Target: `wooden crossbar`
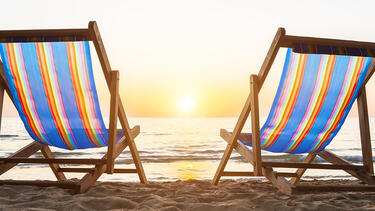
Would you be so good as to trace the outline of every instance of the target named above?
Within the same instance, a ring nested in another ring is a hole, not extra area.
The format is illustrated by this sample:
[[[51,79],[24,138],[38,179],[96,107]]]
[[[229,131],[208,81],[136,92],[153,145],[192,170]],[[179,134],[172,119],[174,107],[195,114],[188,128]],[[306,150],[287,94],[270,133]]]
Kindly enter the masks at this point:
[[[310,44],[315,45],[326,45],[340,47],[354,48],[358,48],[375,49],[375,43],[369,42],[358,41],[348,40],[332,39],[322,38],[312,37],[298,36],[287,35],[283,36],[280,42],[280,47],[283,47],[292,48],[294,43]]]
[[[138,173],[137,170],[138,169],[114,169],[114,173]]]
[[[43,145],[40,144],[36,142],[32,142],[11,155],[9,158],[19,157],[20,158],[27,158],[32,155],[36,153],[38,151],[42,149]],[[0,175],[6,172],[18,164],[16,163],[3,163],[1,164],[0,165]]]
[[[223,171],[222,176],[246,176],[244,177],[249,176],[254,176],[254,172],[250,172],[234,171]]]
[[[318,153],[318,154],[320,157],[333,164],[348,165],[350,165],[350,163],[346,160],[342,158],[327,150],[324,150]],[[358,171],[352,170],[344,170],[348,173],[354,177],[355,177],[371,185],[375,185],[375,181],[373,177],[373,174],[371,174],[367,171],[363,170],[356,170]]]
[[[301,163],[291,163],[271,162],[263,162],[262,165],[266,167],[286,168],[302,168],[321,169],[341,170],[362,170],[367,168],[365,166],[355,165],[350,165],[330,164],[321,164]]]
[[[89,33],[89,31],[86,27],[86,29],[47,29],[37,30],[39,29],[33,30],[0,30],[0,39],[6,39],[1,41],[6,42],[8,38],[10,41],[15,38],[25,38],[25,40],[21,40],[18,42],[33,42],[32,39],[28,41],[28,38],[36,38],[40,37],[43,38],[54,37],[61,38],[59,37],[64,37],[64,41],[69,41],[69,37],[75,38],[71,41],[78,41],[77,38],[80,37],[79,41],[88,41],[92,40]]]
[[[43,163],[48,164],[52,163],[61,164],[102,164],[106,162],[106,160],[102,159],[88,159],[68,158],[55,158],[51,159],[43,158],[0,158],[0,162],[5,163]]]
[[[58,172],[63,172],[78,173],[91,173],[95,171],[97,169],[93,168],[58,168]]]
[[[279,176],[282,177],[296,177],[299,175],[297,173],[291,172],[275,172],[276,176],[279,177]]]

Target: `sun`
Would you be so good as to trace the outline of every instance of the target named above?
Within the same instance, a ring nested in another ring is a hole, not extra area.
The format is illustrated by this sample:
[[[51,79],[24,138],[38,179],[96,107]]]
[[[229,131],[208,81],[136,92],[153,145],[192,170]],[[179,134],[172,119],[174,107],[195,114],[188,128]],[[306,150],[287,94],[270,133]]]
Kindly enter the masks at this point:
[[[194,98],[193,98],[189,96],[183,96],[185,97],[181,97],[179,101],[179,108],[183,111],[188,112],[193,110],[195,106],[195,102]]]

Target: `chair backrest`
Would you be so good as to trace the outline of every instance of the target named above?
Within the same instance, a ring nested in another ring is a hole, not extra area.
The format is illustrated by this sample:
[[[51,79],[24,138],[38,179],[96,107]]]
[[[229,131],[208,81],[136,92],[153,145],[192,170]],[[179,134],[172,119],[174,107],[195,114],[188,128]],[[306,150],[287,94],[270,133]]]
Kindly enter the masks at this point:
[[[68,149],[77,149],[107,146],[108,133],[104,124],[99,104],[92,68],[89,44],[87,41],[53,42],[27,42],[21,43],[8,41],[0,44],[0,53],[10,90],[17,110],[28,132],[33,139],[41,143]]]
[[[276,152],[301,153],[321,151],[328,145],[338,132],[345,120],[357,96],[369,68],[372,58],[368,57],[356,56],[321,54],[316,54],[323,52],[315,50],[310,54],[293,52],[289,47],[287,53],[280,83],[271,110],[267,119],[261,130],[260,136],[262,148],[269,151]],[[300,52],[306,52],[300,48]],[[369,55],[367,54],[361,53],[360,55]]]

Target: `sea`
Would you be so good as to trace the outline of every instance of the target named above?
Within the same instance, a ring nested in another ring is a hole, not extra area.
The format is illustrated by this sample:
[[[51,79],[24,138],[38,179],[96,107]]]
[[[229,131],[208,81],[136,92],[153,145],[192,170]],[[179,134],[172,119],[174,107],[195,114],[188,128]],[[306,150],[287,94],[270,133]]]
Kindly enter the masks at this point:
[[[140,125],[142,131],[135,140],[148,181],[158,182],[195,179],[208,180],[212,179],[218,166],[227,143],[219,135],[220,128],[232,130],[238,118],[128,118],[131,125]],[[358,118],[349,116],[338,134],[327,148],[336,154],[355,164],[361,164],[361,149]],[[6,157],[33,141],[24,129],[22,121],[17,117],[7,117],[2,119],[2,126],[0,134],[0,157]],[[0,179],[23,179],[54,180],[55,178],[50,168],[44,164],[19,164],[11,170],[0,176]],[[51,147],[57,158],[101,158],[106,151],[105,147],[101,148],[72,151]],[[307,170],[303,178],[308,180],[313,178],[320,179],[354,179],[342,170]],[[252,166],[234,151],[225,169],[232,171],[252,171]],[[303,160],[305,155],[294,155],[279,153],[271,153],[263,151],[264,160],[271,161],[296,162]],[[98,181],[135,182],[139,180],[136,174],[104,174]],[[129,150],[127,149],[116,159],[116,168],[135,168]],[[224,177],[228,179],[234,179],[243,181],[252,180],[264,180],[264,178],[252,177]],[[66,173],[68,178],[80,178],[82,173]],[[375,131],[375,119],[370,117],[370,130]],[[250,132],[250,124],[246,123],[244,130]],[[42,157],[41,153],[37,153],[32,157]],[[323,159],[317,159],[316,163],[324,163]],[[375,146],[374,139],[372,139],[372,146]]]

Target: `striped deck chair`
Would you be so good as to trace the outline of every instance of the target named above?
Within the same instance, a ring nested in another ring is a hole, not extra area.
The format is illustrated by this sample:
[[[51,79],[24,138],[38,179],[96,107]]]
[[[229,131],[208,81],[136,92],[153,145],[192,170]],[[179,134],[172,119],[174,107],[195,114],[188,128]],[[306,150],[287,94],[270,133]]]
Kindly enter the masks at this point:
[[[250,80],[251,90],[245,105],[235,126],[233,133],[221,128],[220,135],[228,144],[212,182],[216,185],[222,176],[264,176],[283,193],[290,194],[309,191],[366,191],[375,191],[373,172],[373,163],[365,85],[372,75],[375,68],[375,63],[373,59],[375,55],[375,43],[304,37],[286,35],[284,28],[279,28],[264,62],[258,75],[251,75]],[[324,148],[334,139],[343,124],[353,104],[357,98],[363,161],[363,165],[353,165]],[[261,129],[259,125],[258,94],[266,78],[280,47],[288,48],[280,83],[268,117]],[[361,186],[345,185],[341,186],[327,185],[318,186],[306,184],[299,184],[300,178],[308,168],[317,169],[334,169],[343,170],[368,184]],[[278,153],[307,154],[302,163],[267,162],[262,160],[261,150]],[[253,165],[253,172],[223,171],[233,150],[234,149]],[[251,133],[242,133],[243,126],[251,112]],[[294,172],[276,172],[272,168],[287,168],[298,169]],[[323,158],[329,164],[316,164],[312,162],[316,156]],[[285,180],[287,176],[291,180]]]
[[[74,189],[78,193],[86,191],[104,173],[137,173],[142,183],[147,182],[134,140],[140,131],[139,126],[130,129],[119,94],[119,73],[111,69],[96,22],[92,21],[87,29],[30,30],[0,31],[0,51],[2,63],[0,70],[0,104],[2,108],[4,91],[5,90],[13,102],[28,133],[34,141],[9,157],[0,159],[0,175],[6,172],[19,163],[44,163],[49,165],[58,181],[1,180],[0,184],[55,186]],[[93,42],[111,95],[109,125],[109,130],[105,127],[98,100],[92,68],[89,41]],[[102,147],[107,146],[107,154],[100,159],[55,158],[49,146],[71,150]],[[128,145],[136,168],[137,169],[114,169],[114,161]],[[64,172],[87,173],[80,181],[67,180]],[[62,167],[58,164],[73,165],[71,164],[94,165],[90,168]],[[28,158],[41,149],[44,158]],[[117,118],[119,118],[122,130],[117,130]]]

